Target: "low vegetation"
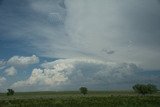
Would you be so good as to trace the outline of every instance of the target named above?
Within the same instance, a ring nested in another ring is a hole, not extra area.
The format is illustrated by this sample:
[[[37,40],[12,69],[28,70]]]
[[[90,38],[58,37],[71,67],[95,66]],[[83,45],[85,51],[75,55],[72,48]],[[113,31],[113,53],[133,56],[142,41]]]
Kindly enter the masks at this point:
[[[156,86],[152,84],[146,84],[148,85],[142,84],[137,84],[132,87],[134,91],[138,93],[143,95],[148,94],[156,93],[158,90]]]
[[[121,91],[110,92],[104,91],[97,92],[93,91],[94,92],[89,91],[85,96],[78,93],[80,92],[76,91],[71,91],[69,92],[39,92],[25,93],[15,93],[15,95],[11,96],[7,96],[4,94],[0,94],[0,107],[159,107],[160,103],[160,94],[158,93],[157,93],[150,95],[142,96],[133,92]]]
[[[78,88],[80,89],[81,95],[78,91],[74,91],[54,92],[20,92],[14,93],[14,89],[8,89],[7,96],[3,93],[0,93],[0,107],[159,107],[160,103],[160,93],[157,92],[157,87],[151,84],[143,85],[145,84],[137,84],[133,86],[133,88],[135,92],[131,91],[90,91],[85,87]]]

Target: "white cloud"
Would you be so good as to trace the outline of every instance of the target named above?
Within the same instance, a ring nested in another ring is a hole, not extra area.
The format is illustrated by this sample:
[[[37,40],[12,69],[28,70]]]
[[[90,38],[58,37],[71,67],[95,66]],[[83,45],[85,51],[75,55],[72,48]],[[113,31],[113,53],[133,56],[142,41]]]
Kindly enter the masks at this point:
[[[8,67],[10,68],[5,69],[5,73],[9,76],[13,76],[17,73],[17,69],[16,71],[15,67],[11,66],[13,67]]]
[[[24,87],[28,88],[41,86],[45,86],[50,88],[51,89],[59,89],[63,90],[63,88],[68,86],[72,86],[72,88],[77,87],[79,87],[81,85],[91,86],[100,87],[102,88],[101,84],[113,83],[120,82],[118,81],[123,81],[126,77],[127,76],[131,75],[138,71],[139,69],[136,65],[132,64],[122,63],[105,62],[100,60],[87,58],[78,58],[74,59],[62,59],[51,62],[47,62],[41,65],[43,67],[38,69],[37,68],[33,69],[31,76],[26,80],[18,81],[14,83],[11,87],[18,89],[21,89],[18,87]],[[95,84],[98,84],[98,86],[95,86]],[[45,87],[42,88],[45,89]]]
[[[39,63],[39,58],[37,56],[33,55],[31,56],[27,56],[29,57],[23,56],[14,56],[10,58],[7,62],[7,64],[11,65],[12,66],[18,66],[18,67],[31,65],[34,64]]]
[[[4,77],[0,77],[0,85],[1,87],[3,83],[4,84],[6,82],[6,78]]]

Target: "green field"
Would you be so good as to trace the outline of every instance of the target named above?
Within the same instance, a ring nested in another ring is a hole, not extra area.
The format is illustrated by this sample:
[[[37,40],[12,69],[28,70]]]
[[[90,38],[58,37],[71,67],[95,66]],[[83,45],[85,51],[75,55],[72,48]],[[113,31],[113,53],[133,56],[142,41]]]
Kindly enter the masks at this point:
[[[2,93],[0,95],[0,107],[160,107],[160,93],[149,95],[142,96],[142,95],[135,94],[134,92],[120,91],[109,92],[101,91],[94,91],[90,92],[86,95],[83,95],[81,94],[77,91],[69,91],[65,92],[23,92],[15,93],[15,95],[11,96],[6,96],[6,94]]]

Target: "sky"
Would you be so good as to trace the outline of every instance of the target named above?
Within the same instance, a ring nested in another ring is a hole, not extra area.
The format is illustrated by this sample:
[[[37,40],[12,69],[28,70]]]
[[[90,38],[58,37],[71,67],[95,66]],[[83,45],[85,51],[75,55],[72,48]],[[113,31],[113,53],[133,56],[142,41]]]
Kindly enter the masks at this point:
[[[6,91],[6,89],[11,88],[17,91],[49,91],[78,90],[80,86],[85,86],[92,90],[131,90],[133,85],[139,83],[147,84],[148,83],[154,84],[160,87],[160,19],[160,0],[0,0],[0,88],[0,92]]]

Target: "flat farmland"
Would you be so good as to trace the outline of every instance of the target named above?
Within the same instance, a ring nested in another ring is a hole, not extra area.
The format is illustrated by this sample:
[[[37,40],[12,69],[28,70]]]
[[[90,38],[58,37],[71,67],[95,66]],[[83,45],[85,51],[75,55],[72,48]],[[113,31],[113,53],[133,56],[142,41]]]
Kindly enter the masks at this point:
[[[8,96],[4,93],[1,93],[0,96],[0,107],[159,107],[160,105],[160,93],[158,93],[150,95],[144,95],[146,96],[139,95],[131,91],[91,91],[87,93],[89,94],[83,95],[81,94],[77,91],[67,91],[55,92],[49,91],[47,92],[20,92],[14,93],[16,94],[12,96]]]

